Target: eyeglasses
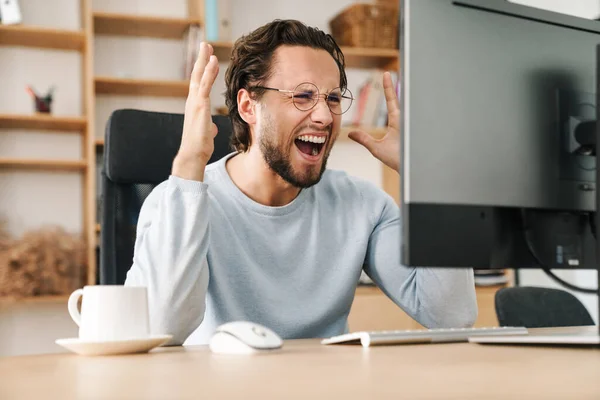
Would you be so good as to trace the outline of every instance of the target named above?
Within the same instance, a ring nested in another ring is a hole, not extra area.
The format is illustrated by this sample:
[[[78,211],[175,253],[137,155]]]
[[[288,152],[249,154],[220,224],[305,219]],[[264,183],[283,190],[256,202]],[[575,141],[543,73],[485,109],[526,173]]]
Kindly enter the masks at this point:
[[[261,86],[253,86],[252,88],[277,91],[283,93],[288,93],[292,95],[293,103],[298,110],[303,111],[308,111],[315,107],[320,97],[323,96],[330,110],[333,114],[340,115],[348,111],[354,99],[352,93],[347,88],[343,89],[338,87],[324,94],[320,94],[317,86],[311,83],[306,82],[300,84],[293,90],[287,90]]]

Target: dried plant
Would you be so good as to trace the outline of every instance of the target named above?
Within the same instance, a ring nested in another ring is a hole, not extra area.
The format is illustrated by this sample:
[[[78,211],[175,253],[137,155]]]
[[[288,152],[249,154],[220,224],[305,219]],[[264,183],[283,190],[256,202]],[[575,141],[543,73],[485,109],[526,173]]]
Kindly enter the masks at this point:
[[[18,240],[11,238],[6,229],[0,223],[0,296],[12,298],[46,295],[55,295],[68,294],[76,288],[85,284],[87,272],[86,259],[86,245],[81,236],[72,234],[60,227],[44,227],[37,230],[27,232]]]

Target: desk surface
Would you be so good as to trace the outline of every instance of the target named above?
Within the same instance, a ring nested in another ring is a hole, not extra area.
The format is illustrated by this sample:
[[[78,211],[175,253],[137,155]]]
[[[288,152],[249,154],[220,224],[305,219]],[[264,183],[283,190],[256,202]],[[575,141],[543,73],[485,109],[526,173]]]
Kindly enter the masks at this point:
[[[387,398],[502,399],[513,398],[546,399],[557,398],[600,399],[600,350],[587,348],[559,348],[519,346],[482,345],[465,343],[453,344],[408,345],[365,348],[358,346],[323,346],[316,340],[285,341],[284,348],[276,352],[254,356],[213,355],[206,346],[158,348],[147,354],[103,357],[83,357],[71,353],[65,354],[0,358],[0,399],[43,399],[47,398],[76,399],[165,399],[234,398],[256,399],[279,398],[341,398],[348,399]]]

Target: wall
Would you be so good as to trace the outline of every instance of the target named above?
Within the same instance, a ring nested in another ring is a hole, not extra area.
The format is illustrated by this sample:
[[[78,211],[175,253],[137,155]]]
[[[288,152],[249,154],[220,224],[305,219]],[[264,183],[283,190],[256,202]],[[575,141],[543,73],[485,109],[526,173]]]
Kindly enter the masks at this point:
[[[547,10],[589,19],[596,19],[600,14],[600,2],[597,0],[509,0],[511,2]]]

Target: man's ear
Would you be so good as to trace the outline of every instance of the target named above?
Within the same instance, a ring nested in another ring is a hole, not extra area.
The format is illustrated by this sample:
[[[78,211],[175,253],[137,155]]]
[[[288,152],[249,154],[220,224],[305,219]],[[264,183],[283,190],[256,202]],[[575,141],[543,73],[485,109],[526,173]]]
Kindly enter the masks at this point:
[[[255,101],[251,97],[250,93],[245,89],[239,89],[237,97],[238,111],[241,117],[244,121],[250,125],[254,125],[256,122],[255,105]]]

